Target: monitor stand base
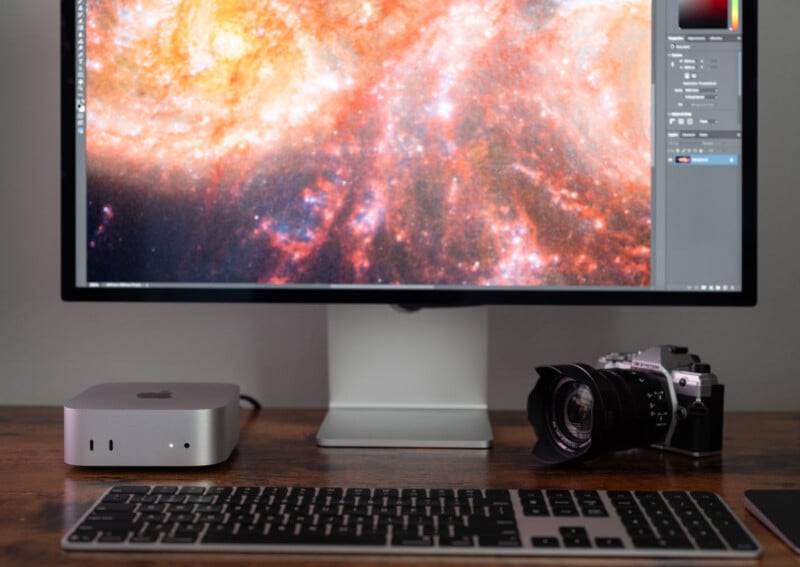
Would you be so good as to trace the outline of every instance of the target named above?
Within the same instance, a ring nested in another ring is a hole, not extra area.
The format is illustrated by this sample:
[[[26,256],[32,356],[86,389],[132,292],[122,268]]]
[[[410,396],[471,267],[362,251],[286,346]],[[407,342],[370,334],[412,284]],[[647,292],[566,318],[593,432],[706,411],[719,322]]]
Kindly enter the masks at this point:
[[[317,434],[317,442],[320,446],[333,447],[407,447],[430,448],[488,448],[492,446],[493,436],[487,411],[482,409],[428,409],[364,408],[330,408]]]

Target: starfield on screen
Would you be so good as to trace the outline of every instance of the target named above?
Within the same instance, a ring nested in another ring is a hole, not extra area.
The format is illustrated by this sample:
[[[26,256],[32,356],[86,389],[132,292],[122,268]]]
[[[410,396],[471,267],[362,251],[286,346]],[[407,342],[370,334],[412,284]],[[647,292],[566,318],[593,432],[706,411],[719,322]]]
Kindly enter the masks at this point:
[[[647,286],[651,284],[652,27],[651,0],[602,1],[422,0],[254,1],[88,0],[86,14],[86,113],[87,273],[89,281],[212,282],[226,283],[500,286]]]

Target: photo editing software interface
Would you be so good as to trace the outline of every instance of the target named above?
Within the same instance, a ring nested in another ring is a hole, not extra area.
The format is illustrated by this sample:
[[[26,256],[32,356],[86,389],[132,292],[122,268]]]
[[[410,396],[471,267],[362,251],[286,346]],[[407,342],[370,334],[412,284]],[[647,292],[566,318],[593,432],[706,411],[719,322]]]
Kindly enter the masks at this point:
[[[75,0],[76,288],[376,288],[715,291],[740,291],[742,284],[742,26],[741,0],[340,0],[335,2],[216,0]]]

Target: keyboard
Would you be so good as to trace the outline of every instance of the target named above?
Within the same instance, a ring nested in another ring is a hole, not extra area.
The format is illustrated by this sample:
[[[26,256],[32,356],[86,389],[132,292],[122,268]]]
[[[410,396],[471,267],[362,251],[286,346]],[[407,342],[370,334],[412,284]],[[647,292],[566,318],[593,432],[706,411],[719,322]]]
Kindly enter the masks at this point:
[[[237,552],[544,556],[734,558],[752,558],[761,554],[761,546],[719,496],[709,492],[657,491],[377,488],[125,485],[111,487],[63,537],[61,546],[66,550]]]

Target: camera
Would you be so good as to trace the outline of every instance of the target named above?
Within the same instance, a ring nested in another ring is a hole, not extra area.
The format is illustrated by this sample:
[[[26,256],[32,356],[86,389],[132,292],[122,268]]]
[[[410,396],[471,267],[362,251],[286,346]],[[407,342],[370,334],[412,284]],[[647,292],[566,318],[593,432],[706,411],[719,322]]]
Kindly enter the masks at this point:
[[[539,378],[528,398],[527,406],[528,418],[538,437],[532,453],[539,460],[549,465],[591,458],[602,452],[649,446],[697,457],[715,454],[721,452],[724,403],[724,385],[720,384],[708,365],[684,346],[664,345],[633,353],[611,353],[601,357],[597,368],[581,363],[537,367]]]

